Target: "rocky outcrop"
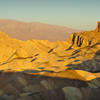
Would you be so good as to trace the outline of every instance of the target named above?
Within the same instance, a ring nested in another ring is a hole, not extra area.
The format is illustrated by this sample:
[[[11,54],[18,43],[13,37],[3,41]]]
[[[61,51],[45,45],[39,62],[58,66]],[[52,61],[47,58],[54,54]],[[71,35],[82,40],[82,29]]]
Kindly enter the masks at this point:
[[[75,33],[73,33],[69,39],[68,42],[70,45],[70,47],[74,47],[72,48],[77,47],[84,47],[91,46],[95,44],[100,42],[100,38],[99,40],[100,36],[100,32],[99,34],[100,28],[100,23],[99,23],[97,28],[96,31],[90,31]]]
[[[97,25],[96,32],[100,32],[100,22],[98,22]]]
[[[1,70],[0,75],[0,100],[99,100],[100,98],[100,88],[97,87],[95,83],[90,85],[93,87],[92,85],[95,85],[95,88],[90,88],[89,84],[92,82],[87,83],[77,80],[73,80],[61,78],[53,77],[55,78],[50,77],[38,76],[37,75],[35,76],[31,75],[21,72],[20,73],[16,72],[2,72]]]

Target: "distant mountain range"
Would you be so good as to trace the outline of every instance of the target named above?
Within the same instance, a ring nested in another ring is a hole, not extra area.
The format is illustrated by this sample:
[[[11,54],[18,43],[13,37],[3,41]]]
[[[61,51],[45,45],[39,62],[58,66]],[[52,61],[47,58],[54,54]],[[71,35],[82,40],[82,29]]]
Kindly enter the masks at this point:
[[[13,20],[4,19],[0,19],[0,31],[3,32],[4,32],[10,36],[14,38],[16,38],[22,40],[36,39],[41,40],[47,40],[54,41],[59,40],[63,41],[68,39],[71,33],[75,32],[79,32],[81,30],[77,30],[62,26],[52,25],[47,24],[38,22],[25,22]]]

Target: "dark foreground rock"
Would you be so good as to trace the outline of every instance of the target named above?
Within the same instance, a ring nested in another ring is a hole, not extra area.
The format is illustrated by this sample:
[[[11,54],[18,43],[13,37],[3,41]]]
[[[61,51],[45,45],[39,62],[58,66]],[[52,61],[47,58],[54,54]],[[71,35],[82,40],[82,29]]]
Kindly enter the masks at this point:
[[[13,72],[1,72],[0,77],[0,100],[100,100],[100,89],[98,84],[100,84],[100,83],[99,79],[96,79],[89,82],[85,82],[77,80],[72,80],[68,79],[58,78],[54,77],[54,78],[49,77],[41,76],[36,75],[36,76],[31,75],[20,72],[21,73]]]

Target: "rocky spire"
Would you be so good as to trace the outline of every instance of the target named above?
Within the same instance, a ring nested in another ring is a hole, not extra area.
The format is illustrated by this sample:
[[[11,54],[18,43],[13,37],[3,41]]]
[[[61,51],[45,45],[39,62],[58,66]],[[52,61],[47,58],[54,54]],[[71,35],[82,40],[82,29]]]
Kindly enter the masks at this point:
[[[100,20],[97,24],[96,32],[100,32]]]

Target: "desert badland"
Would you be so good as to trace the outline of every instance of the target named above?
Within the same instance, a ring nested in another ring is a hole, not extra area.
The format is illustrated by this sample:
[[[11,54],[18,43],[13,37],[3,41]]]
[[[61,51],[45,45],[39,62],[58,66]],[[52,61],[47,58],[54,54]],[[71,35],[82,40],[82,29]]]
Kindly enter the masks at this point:
[[[70,36],[68,40],[64,41],[59,41],[51,42],[47,40],[36,40],[32,39],[28,40],[25,41],[16,39],[9,36],[5,33],[4,32],[0,32],[0,76],[1,74],[0,83],[0,100],[95,100],[91,98],[100,98],[100,96],[96,97],[91,94],[93,94],[100,93],[99,89],[100,85],[100,27],[100,23],[99,21],[97,27],[95,30],[82,32],[75,32]],[[72,95],[72,97],[70,96],[69,91],[71,91]],[[96,88],[96,92],[94,89],[92,88]],[[74,99],[70,99],[68,98],[73,98],[74,96]],[[48,25],[45,26],[49,27]],[[70,88],[73,87],[73,89]]]

